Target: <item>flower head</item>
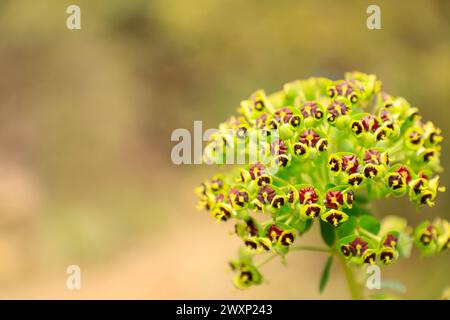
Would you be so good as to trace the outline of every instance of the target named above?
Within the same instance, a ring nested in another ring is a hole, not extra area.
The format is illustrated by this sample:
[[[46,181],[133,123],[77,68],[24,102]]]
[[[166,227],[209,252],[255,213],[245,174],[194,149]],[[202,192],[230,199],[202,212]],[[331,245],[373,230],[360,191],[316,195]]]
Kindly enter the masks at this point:
[[[426,255],[445,251],[450,246],[450,224],[445,220],[427,221],[417,227],[412,235],[405,229],[380,227],[380,221],[370,213],[367,203],[393,196],[405,196],[417,206],[434,206],[438,193],[445,191],[439,179],[442,132],[431,122],[425,122],[418,114],[418,109],[411,107],[405,99],[390,95],[381,90],[381,83],[375,76],[357,72],[346,73],[344,80],[333,81],[325,78],[313,78],[287,83],[281,91],[268,95],[262,90],[257,91],[241,102],[238,114],[219,126],[219,133],[212,136],[210,144],[214,148],[205,157],[222,160],[226,155],[216,155],[220,150],[244,144],[241,149],[232,149],[232,155],[243,155],[249,162],[226,174],[216,176],[204,182],[196,190],[199,200],[199,208],[208,210],[219,222],[235,220],[235,232],[242,241],[245,248],[238,261],[232,263],[235,274],[234,283],[239,289],[263,282],[261,275],[252,262],[258,254],[271,253],[282,257],[287,254],[298,237],[308,231],[313,223],[320,224],[322,233],[330,232],[331,236],[324,239],[331,249],[340,253],[352,264],[390,264],[405,254],[411,235],[417,247]]]

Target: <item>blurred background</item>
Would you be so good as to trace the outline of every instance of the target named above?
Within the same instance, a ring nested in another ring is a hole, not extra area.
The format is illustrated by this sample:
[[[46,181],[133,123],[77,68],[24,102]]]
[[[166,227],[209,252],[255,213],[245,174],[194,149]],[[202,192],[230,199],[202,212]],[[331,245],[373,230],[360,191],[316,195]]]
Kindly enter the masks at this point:
[[[326,257],[319,253],[292,252],[285,267],[275,260],[261,268],[268,282],[247,292],[233,289],[226,263],[237,254],[239,241],[231,235],[233,224],[217,224],[207,213],[195,211],[194,187],[218,169],[206,166],[173,165],[170,158],[172,131],[177,128],[192,129],[194,120],[202,120],[205,128],[213,128],[234,111],[240,101],[260,87],[269,92],[278,90],[288,81],[315,76],[342,78],[345,71],[357,70],[377,74],[387,92],[408,98],[412,105],[420,107],[425,119],[434,121],[448,137],[450,125],[450,1],[358,1],[188,0],[108,0],[86,1],[44,0],[38,1],[0,0],[0,241],[0,298],[131,298],[146,299],[279,298],[292,299],[349,298],[339,265],[333,266],[330,282],[324,294],[318,294],[318,281]],[[383,270],[383,280],[399,280],[407,288],[399,297],[418,299],[438,298],[450,283],[448,254],[425,260],[415,252],[412,257]],[[418,213],[408,201],[395,199],[377,204],[378,215],[398,214],[407,217],[412,224],[439,215],[449,218],[450,198],[443,193],[433,209],[425,208]],[[80,5],[82,29],[70,31],[66,27],[66,8],[71,4]],[[81,291],[66,289],[66,267],[73,264],[81,266]],[[381,8],[382,30],[367,30],[368,4],[378,4]],[[446,169],[441,182],[449,188],[449,149],[444,141],[442,163]],[[301,241],[306,244],[321,241],[314,230]]]

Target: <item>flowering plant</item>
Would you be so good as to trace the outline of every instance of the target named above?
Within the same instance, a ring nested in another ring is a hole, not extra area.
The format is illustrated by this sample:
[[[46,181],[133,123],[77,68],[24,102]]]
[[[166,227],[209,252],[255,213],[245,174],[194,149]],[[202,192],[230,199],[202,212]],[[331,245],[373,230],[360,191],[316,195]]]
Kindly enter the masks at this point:
[[[311,78],[286,84],[282,91],[267,96],[263,90],[255,91],[248,100],[242,101],[238,110],[239,115],[231,118],[220,126],[209,142],[205,159],[223,164],[230,156],[242,158],[241,165],[225,174],[220,174],[205,182],[197,189],[200,208],[204,208],[220,221],[235,220],[235,234],[242,239],[243,245],[238,258],[229,264],[235,273],[234,283],[239,289],[262,283],[263,278],[255,261],[259,255],[284,258],[291,250],[314,250],[327,252],[330,256],[324,269],[320,285],[323,291],[334,256],[342,260],[353,297],[362,298],[351,268],[365,264],[388,265],[402,257],[408,257],[413,243],[427,256],[438,253],[450,247],[450,223],[442,219],[423,222],[413,230],[403,218],[390,216],[380,219],[372,214],[368,204],[377,199],[405,196],[418,206],[433,206],[438,192],[445,191],[439,184],[441,130],[432,123],[423,121],[416,108],[412,107],[404,98],[392,96],[381,90],[381,82],[373,75],[354,72],[346,73],[344,80],[333,81],[325,78]],[[296,244],[297,238],[309,231],[315,220],[327,247],[302,246]]]

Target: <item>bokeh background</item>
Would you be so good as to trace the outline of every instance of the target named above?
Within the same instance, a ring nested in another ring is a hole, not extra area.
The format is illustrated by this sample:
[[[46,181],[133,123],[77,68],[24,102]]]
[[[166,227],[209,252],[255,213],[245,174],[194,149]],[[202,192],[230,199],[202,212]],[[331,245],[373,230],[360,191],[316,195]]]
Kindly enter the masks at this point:
[[[324,294],[318,294],[318,280],[326,257],[319,253],[291,253],[286,267],[274,261],[262,268],[268,283],[247,291],[233,289],[226,266],[228,259],[235,256],[240,241],[230,235],[232,224],[217,224],[209,215],[195,210],[194,187],[217,169],[205,166],[172,165],[170,133],[177,128],[192,128],[194,120],[202,120],[205,128],[213,128],[235,110],[238,103],[256,89],[279,90],[284,82],[312,76],[342,77],[345,71],[357,70],[375,74],[382,80],[386,91],[406,98],[449,135],[450,121],[450,1],[377,1],[171,0],[131,1],[1,0],[0,8],[0,298],[136,298],[140,299],[193,298],[288,298],[349,298],[339,265],[333,266],[330,282]],[[407,287],[404,293],[389,292],[404,298],[437,299],[450,283],[448,254],[425,260],[415,252],[412,257],[383,270],[383,280],[398,280]],[[396,199],[376,204],[379,215],[397,214],[407,217],[413,223],[439,215],[449,218],[450,198],[443,193],[433,209],[416,210],[409,202]],[[82,290],[72,292],[66,288],[66,267],[72,264],[81,266]],[[66,30],[66,9],[71,3],[81,6],[82,30]],[[378,4],[382,11],[382,30],[367,30],[366,10],[369,4]],[[443,184],[449,187],[449,149],[446,141],[443,146]],[[304,244],[321,242],[314,231],[302,240]]]

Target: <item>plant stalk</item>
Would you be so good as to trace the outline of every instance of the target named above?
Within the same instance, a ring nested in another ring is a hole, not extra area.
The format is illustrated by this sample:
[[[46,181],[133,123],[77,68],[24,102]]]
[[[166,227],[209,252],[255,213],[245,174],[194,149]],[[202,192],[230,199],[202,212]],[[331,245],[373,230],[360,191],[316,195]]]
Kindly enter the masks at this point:
[[[324,252],[331,252],[331,249],[323,247],[310,246],[304,245],[298,245],[300,246],[295,246],[291,247],[291,250],[303,251],[307,251]]]
[[[342,257],[338,257],[341,262],[342,268],[344,272],[347,283],[350,293],[352,299],[355,300],[362,300],[362,296],[361,287],[356,280],[355,276],[351,268],[347,265],[345,259]]]

